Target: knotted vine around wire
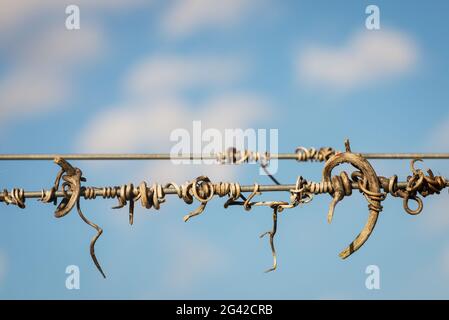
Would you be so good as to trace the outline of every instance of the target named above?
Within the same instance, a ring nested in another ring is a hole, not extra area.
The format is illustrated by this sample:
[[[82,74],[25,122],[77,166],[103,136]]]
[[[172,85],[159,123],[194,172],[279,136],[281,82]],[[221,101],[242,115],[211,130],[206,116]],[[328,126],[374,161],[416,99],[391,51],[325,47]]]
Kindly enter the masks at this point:
[[[290,196],[289,201],[257,201],[256,199],[261,193],[259,184],[255,183],[251,194],[244,196],[240,183],[213,182],[206,176],[201,176],[181,185],[171,182],[164,185],[155,183],[149,184],[144,181],[135,186],[131,183],[118,186],[98,188],[80,185],[86,181],[79,168],[74,167],[61,157],[54,160],[61,168],[56,176],[54,184],[49,190],[42,190],[39,201],[56,204],[55,217],[61,218],[67,215],[75,206],[81,219],[97,231],[90,243],[90,256],[103,277],[106,277],[95,254],[95,245],[103,231],[99,226],[86,218],[81,209],[80,202],[81,197],[87,200],[94,199],[100,195],[104,199],[117,199],[118,203],[113,209],[123,208],[128,204],[129,224],[134,224],[134,204],[139,201],[143,208],[159,210],[162,204],[166,202],[164,189],[172,189],[177,196],[187,204],[198,202],[199,206],[183,217],[185,222],[203,213],[209,203],[215,196],[228,198],[223,207],[241,206],[248,211],[258,205],[272,208],[273,225],[271,230],[264,233],[259,237],[269,236],[274,265],[267,272],[276,270],[277,260],[274,239],[277,231],[278,215],[285,209],[290,209],[311,201],[316,194],[329,194],[332,198],[328,213],[328,221],[331,223],[336,205],[346,197],[350,196],[355,188],[367,199],[369,213],[368,220],[364,228],[351,244],[339,254],[342,258],[346,258],[361,247],[372,233],[379,214],[383,209],[381,203],[389,195],[403,199],[404,210],[411,215],[419,214],[423,209],[422,197],[440,193],[449,183],[443,176],[437,176],[429,169],[425,171],[414,166],[420,159],[413,159],[410,164],[411,174],[407,178],[405,185],[399,186],[397,174],[390,177],[378,176],[369,162],[359,154],[352,153],[348,140],[345,152],[334,152],[331,148],[312,149],[298,148],[298,160],[302,161],[306,159],[325,162],[322,178],[320,182],[308,181],[301,176],[297,177],[295,187],[289,190]],[[276,184],[281,184],[267,170],[268,154],[245,154],[237,156],[235,150],[231,150],[220,157],[224,161],[232,156],[232,161],[253,159],[257,158],[272,181]],[[23,189],[15,188],[10,191],[4,190],[0,197],[1,202],[25,208],[26,193]],[[356,169],[349,174],[345,171],[332,175],[333,169],[343,163],[351,165]],[[409,204],[410,200],[417,203],[417,208],[413,210]],[[57,192],[62,192],[62,200],[57,204]]]

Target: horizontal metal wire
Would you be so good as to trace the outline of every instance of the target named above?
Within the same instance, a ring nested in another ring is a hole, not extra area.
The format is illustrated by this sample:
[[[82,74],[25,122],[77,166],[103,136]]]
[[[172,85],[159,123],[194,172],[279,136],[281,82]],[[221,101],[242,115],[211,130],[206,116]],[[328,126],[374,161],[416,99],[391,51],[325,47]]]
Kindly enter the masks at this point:
[[[69,160],[210,160],[217,159],[217,155],[213,154],[206,155],[202,154],[174,155],[167,153],[162,153],[158,154],[152,153],[129,153],[121,154],[105,153],[103,154],[80,153],[76,154],[0,154],[0,160],[6,161],[11,160],[54,160],[57,156]],[[449,159],[449,153],[358,153],[363,157],[367,159],[445,159]],[[270,154],[270,159],[287,160],[298,160],[298,153],[279,153],[277,154]]]
[[[283,184],[279,185],[259,185],[259,192],[280,192],[284,191],[288,192],[296,187],[294,184]],[[42,198],[42,191],[24,191],[24,198]],[[72,191],[66,191],[65,193],[61,190],[55,192],[55,196],[59,198],[72,195]],[[241,192],[254,192],[254,185],[242,185],[241,188]],[[172,195],[177,193],[176,189],[172,187],[163,188],[163,193]],[[95,196],[100,197],[104,196],[104,191],[102,187],[98,187],[95,191]],[[407,186],[407,182],[398,182],[396,186],[400,189],[405,189]],[[353,181],[352,186],[353,189],[359,189],[359,184]],[[5,195],[5,192],[0,192],[0,201],[2,201]],[[84,195],[84,190],[81,191],[81,197],[85,196]],[[449,180],[445,186],[449,187]]]

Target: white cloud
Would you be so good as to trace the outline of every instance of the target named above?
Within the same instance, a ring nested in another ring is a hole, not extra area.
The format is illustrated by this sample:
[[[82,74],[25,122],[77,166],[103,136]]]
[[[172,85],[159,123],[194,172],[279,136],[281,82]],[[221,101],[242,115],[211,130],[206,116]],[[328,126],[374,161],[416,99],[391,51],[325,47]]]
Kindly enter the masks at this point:
[[[56,8],[57,4],[61,1],[55,0],[27,0],[23,1],[5,0],[0,7],[0,34],[4,34],[11,33],[15,31],[19,28],[28,23],[32,16],[39,12],[43,12],[47,11],[52,8]]]
[[[221,130],[228,128],[246,128],[250,123],[249,119],[255,121],[265,118],[268,111],[267,104],[262,97],[245,93],[234,93],[226,91],[225,86],[239,81],[243,76],[247,67],[240,59],[215,56],[190,56],[156,55],[148,58],[130,68],[124,78],[124,84],[126,95],[124,101],[119,105],[106,108],[91,118],[79,140],[80,149],[87,152],[128,152],[143,149],[161,149],[169,143],[170,132],[177,128],[184,128],[191,131],[193,121],[202,120],[203,129],[214,128]],[[188,89],[197,89],[210,93],[203,101],[194,105],[188,102],[183,95]],[[210,94],[211,86],[218,90]]]
[[[95,27],[86,25],[83,29],[78,32],[69,33],[65,29],[49,28],[44,30],[32,41],[26,43],[21,50],[14,58],[14,62],[7,72],[0,78],[0,121],[4,121],[14,117],[19,117],[50,109],[64,100],[70,92],[71,82],[70,74],[76,66],[96,57],[103,48],[103,34]]]
[[[63,28],[59,28],[53,27],[45,29],[42,33],[27,44],[28,50],[33,52],[24,54],[18,53],[18,57],[22,60],[20,62],[28,67],[43,65],[47,67],[55,66],[56,69],[58,66],[69,67],[98,53],[99,50],[104,47],[104,35],[98,27],[93,25],[84,25],[81,30],[74,32],[67,31]]]
[[[245,73],[246,65],[234,58],[206,56],[197,56],[185,57],[165,55],[166,56],[153,56],[146,60],[134,66],[130,71],[125,81],[125,85],[129,93],[142,96],[151,96],[151,97],[178,93],[185,90],[200,86],[202,88],[219,87],[237,80],[241,78]]]
[[[65,8],[74,2],[67,0],[25,0],[21,1],[5,0],[0,6],[0,49],[5,61],[6,69],[0,77],[0,122],[5,122],[11,119],[26,116],[32,116],[38,112],[47,111],[59,105],[75,91],[73,77],[76,68],[90,62],[94,61],[105,48],[105,35],[100,31],[102,21],[98,16],[106,11],[112,12],[122,12],[127,9],[132,9],[139,6],[148,5],[148,1],[140,0],[101,0],[97,1],[81,0],[75,3],[80,7],[81,17],[81,29],[73,32],[67,31],[65,27]]]
[[[67,93],[66,83],[60,82],[57,76],[48,74],[44,77],[37,72],[29,70],[19,70],[0,80],[0,120],[4,121],[13,117],[19,117],[28,113],[41,111],[49,108],[53,106],[58,102],[63,100]]]
[[[95,115],[84,128],[78,140],[79,149],[83,152],[119,152],[142,152],[146,153],[157,152],[169,152],[176,143],[169,140],[170,134],[174,129],[183,128],[192,133],[192,121],[201,120],[202,131],[211,128],[217,129],[224,135],[224,129],[249,128],[256,122],[265,119],[270,115],[268,105],[260,97],[242,94],[240,95],[225,95],[208,99],[205,103],[195,108],[182,99],[170,100],[148,101],[144,104],[138,104],[126,103],[118,107],[108,109]],[[199,175],[200,169],[204,170],[204,166],[180,164],[176,165],[169,162],[158,164],[145,162],[145,166],[133,166],[133,172],[129,172],[130,175],[139,175],[131,178],[141,179],[142,175],[151,177],[152,182],[156,180],[162,183],[173,181],[180,183]],[[207,172],[211,179],[219,179],[229,181],[235,177],[235,166],[221,167],[217,171],[217,165],[207,167]],[[104,163],[101,168],[106,168],[108,164]],[[223,150],[229,146],[223,145]]]
[[[383,31],[368,31],[357,33],[344,45],[339,47],[319,46],[311,46],[300,52],[296,62],[297,72],[300,81],[319,87],[347,90],[378,82],[391,77],[400,75],[412,70],[417,61],[418,52],[416,44],[406,35],[402,33],[382,30]]]
[[[122,103],[106,108],[91,117],[78,139],[78,149],[83,152],[170,152],[176,142],[170,141],[170,132],[181,127],[193,135],[193,121],[201,121],[202,131],[211,128],[219,130],[223,133],[224,129],[251,128],[257,122],[270,116],[268,103],[262,97],[245,92],[231,92],[225,87],[240,80],[245,73],[241,71],[247,68],[240,60],[213,56],[159,56],[152,56],[131,68],[124,78],[124,85],[126,94]],[[162,182],[169,180],[182,182],[198,173],[198,165],[176,165],[168,162],[163,164],[153,164],[137,168],[136,175],[144,173]],[[194,104],[183,95],[189,89],[197,89],[207,93],[201,101]],[[212,166],[207,172],[215,172],[215,177],[232,179],[234,169],[214,171]],[[191,136],[191,143],[195,137]]]
[[[66,0],[22,0],[18,1],[14,0],[3,0],[0,6],[0,36],[14,35],[21,28],[28,27],[35,17],[45,17],[44,21],[52,20],[61,22],[63,27],[65,15],[65,9],[68,5],[75,4],[79,6],[81,14],[87,13],[92,14],[94,10],[98,11],[111,10],[122,10],[128,8],[132,8],[149,2],[144,0],[98,0],[94,1],[88,0],[80,0],[76,1]]]
[[[163,149],[170,145],[169,137],[172,130],[179,128],[184,128],[191,132],[193,121],[198,120],[202,121],[203,130],[210,128],[221,130],[228,128],[247,128],[251,125],[251,121],[258,121],[268,116],[268,105],[262,98],[246,94],[238,95],[224,95],[211,98],[201,105],[194,107],[180,99],[171,99],[149,100],[142,103],[126,103],[118,107],[108,109],[95,115],[86,126],[79,140],[80,149],[86,152],[128,152],[140,150]]]
[[[246,0],[231,0],[221,1],[199,0],[178,0],[173,3],[162,18],[161,25],[163,31],[170,36],[175,37],[187,36],[201,29],[206,29],[212,27],[227,28],[241,21],[246,16],[254,11],[264,4],[264,1]]]

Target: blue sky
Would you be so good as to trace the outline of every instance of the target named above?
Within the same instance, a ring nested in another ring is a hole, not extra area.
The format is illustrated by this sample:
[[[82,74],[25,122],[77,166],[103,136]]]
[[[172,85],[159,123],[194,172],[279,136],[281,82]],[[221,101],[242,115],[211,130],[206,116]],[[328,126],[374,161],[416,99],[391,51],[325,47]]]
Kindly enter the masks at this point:
[[[354,152],[446,152],[449,147],[449,81],[447,1],[398,1],[264,1],[246,0],[214,1],[91,1],[28,0],[8,2],[0,6],[0,153],[135,152],[169,152],[173,144],[168,138],[175,128],[191,129],[193,120],[201,120],[204,128],[236,128],[279,129],[279,152],[293,152],[297,146],[343,148],[343,139],[350,138]],[[277,234],[278,271],[268,274],[263,273],[272,263],[267,239],[259,239],[259,234],[271,228],[271,211],[260,207],[248,213],[241,208],[223,209],[224,198],[209,203],[204,214],[184,224],[181,218],[193,208],[170,196],[159,211],[136,208],[135,225],[127,224],[127,209],[111,210],[116,201],[81,201],[85,214],[105,230],[95,249],[108,278],[103,280],[90,260],[88,246],[94,231],[73,212],[61,219],[53,218],[54,207],[27,200],[27,210],[1,205],[0,260],[0,297],[5,299],[28,298],[132,298],[136,299],[197,298],[325,299],[330,298],[449,298],[449,282],[448,193],[426,199],[422,215],[407,216],[399,199],[387,199],[375,230],[368,242],[349,259],[342,261],[337,255],[361,229],[366,219],[366,200],[359,194],[338,204],[332,225],[325,222],[330,196],[317,196],[310,204],[282,213]],[[204,173],[214,180],[237,181],[246,184],[271,182],[259,174],[257,166],[176,166],[162,162],[74,163],[82,169],[89,185],[117,185],[144,180],[181,183]],[[50,162],[3,162],[0,171],[1,188],[22,187],[32,191],[50,187],[58,168]],[[284,183],[293,183],[298,175],[319,181],[323,164],[281,163],[276,177]],[[379,175],[389,176],[396,173],[404,180],[409,170],[408,161],[371,161]],[[65,27],[65,7],[73,3],[80,7],[81,30],[68,31]],[[370,31],[365,28],[365,7],[371,3],[379,6],[381,30]],[[77,264],[81,271],[81,290],[65,289],[66,265]],[[379,265],[381,276],[381,290],[366,290],[366,266]],[[425,165],[448,178],[446,161],[427,161]],[[289,196],[266,194],[266,199]]]

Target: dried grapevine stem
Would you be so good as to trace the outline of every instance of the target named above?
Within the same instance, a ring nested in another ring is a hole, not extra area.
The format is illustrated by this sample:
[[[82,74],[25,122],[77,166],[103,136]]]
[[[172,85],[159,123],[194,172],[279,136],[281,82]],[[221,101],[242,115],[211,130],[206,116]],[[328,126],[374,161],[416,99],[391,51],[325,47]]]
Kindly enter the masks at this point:
[[[449,185],[449,181],[441,176],[435,176],[430,169],[425,172],[415,167],[416,162],[423,160],[416,158],[411,161],[411,175],[403,182],[399,182],[396,175],[389,177],[378,176],[371,164],[363,155],[352,152],[348,141],[345,142],[346,152],[338,152],[330,148],[310,149],[299,147],[296,151],[296,161],[325,161],[321,182],[308,181],[299,175],[294,185],[282,185],[268,172],[267,165],[271,156],[267,153],[238,152],[234,149],[230,149],[224,154],[219,154],[217,159],[221,163],[243,163],[251,161],[258,161],[275,185],[255,185],[243,186],[236,182],[231,183],[223,182],[214,183],[206,176],[201,176],[181,185],[171,182],[164,185],[155,183],[149,184],[142,182],[136,186],[130,183],[119,186],[98,187],[82,186],[81,183],[86,181],[80,169],[73,166],[60,156],[53,160],[61,168],[56,176],[54,184],[50,189],[39,192],[27,192],[20,188],[13,188],[10,193],[5,189],[0,195],[0,202],[25,208],[25,198],[36,198],[45,203],[52,203],[56,205],[55,217],[60,218],[64,217],[76,206],[78,213],[83,221],[95,229],[98,233],[91,239],[90,252],[93,261],[100,273],[105,277],[104,273],[95,255],[95,244],[103,231],[100,227],[86,218],[81,209],[80,201],[82,196],[86,201],[98,197],[105,199],[118,199],[118,205],[114,209],[122,208],[129,204],[129,224],[134,224],[134,204],[139,201],[144,208],[159,210],[167,195],[176,195],[187,204],[198,202],[199,206],[183,218],[186,221],[203,213],[209,201],[216,197],[227,197],[224,207],[241,206],[248,211],[257,206],[270,207],[273,211],[273,229],[260,236],[268,235],[273,258],[273,265],[267,272],[276,270],[277,262],[274,240],[277,229],[278,215],[285,209],[291,209],[311,201],[316,194],[329,194],[332,198],[328,213],[328,222],[332,221],[336,205],[346,197],[351,196],[354,189],[360,191],[368,201],[368,219],[362,230],[346,249],[340,253],[340,257],[346,258],[359,249],[367,240],[373,231],[382,208],[381,202],[389,195],[403,199],[404,210],[411,215],[419,214],[423,208],[422,197],[439,193]],[[259,201],[255,200],[262,192],[281,191],[290,193],[289,201],[276,200],[272,201]],[[343,171],[336,175],[331,174],[339,164],[350,164],[356,169],[349,174]],[[409,205],[410,200],[417,202],[417,208],[413,210]],[[60,204],[56,203],[61,198]]]

